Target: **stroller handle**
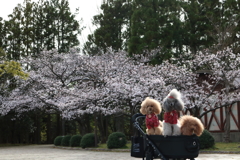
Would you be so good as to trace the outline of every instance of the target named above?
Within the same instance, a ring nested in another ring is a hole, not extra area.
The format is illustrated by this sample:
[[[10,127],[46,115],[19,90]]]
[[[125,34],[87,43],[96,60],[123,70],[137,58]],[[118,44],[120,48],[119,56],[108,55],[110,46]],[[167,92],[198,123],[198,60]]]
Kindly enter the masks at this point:
[[[141,128],[139,124],[138,119],[144,118],[145,120],[146,115],[140,114],[142,113],[136,113],[138,114],[134,114],[132,117],[132,122],[135,128],[143,134],[143,136],[147,136],[146,135],[142,128]]]
[[[150,145],[155,152],[158,153],[158,157],[161,157],[162,160],[166,160],[166,159],[154,144],[149,140],[148,136],[143,130],[139,124],[138,121],[138,119],[143,118],[145,119],[146,117],[147,116],[140,113],[136,113],[138,114],[134,114],[132,117],[132,121],[134,125],[135,128],[141,133],[144,138],[146,142],[144,143],[147,143],[147,147],[148,146]],[[148,158],[145,158],[148,160],[149,156]]]
[[[140,113],[137,113],[133,115],[132,118],[132,123],[138,122],[137,121],[137,119],[141,117],[145,117],[146,116]]]

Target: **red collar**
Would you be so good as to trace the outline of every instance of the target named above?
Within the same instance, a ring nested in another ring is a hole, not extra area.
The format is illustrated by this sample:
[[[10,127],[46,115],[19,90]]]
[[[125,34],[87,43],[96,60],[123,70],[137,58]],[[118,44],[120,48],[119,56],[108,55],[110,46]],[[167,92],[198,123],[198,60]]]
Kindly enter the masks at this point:
[[[155,113],[152,113],[150,114],[145,115],[147,116],[148,119],[149,117],[149,115],[151,115],[150,119],[151,118],[155,116]]]

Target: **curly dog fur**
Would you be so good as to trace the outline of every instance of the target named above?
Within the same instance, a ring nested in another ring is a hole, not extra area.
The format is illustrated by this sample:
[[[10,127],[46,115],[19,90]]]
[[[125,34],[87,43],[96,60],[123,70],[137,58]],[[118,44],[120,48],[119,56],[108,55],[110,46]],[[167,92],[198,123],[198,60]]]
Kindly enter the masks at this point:
[[[175,89],[172,89],[169,94],[164,98],[163,103],[163,108],[165,111],[164,115],[163,128],[163,135],[166,136],[177,135],[181,135],[180,129],[180,125],[178,119],[178,112],[184,109],[184,104],[181,98],[181,93]]]
[[[162,122],[159,120],[158,119],[157,115],[161,113],[162,110],[161,105],[157,100],[147,97],[142,103],[141,105],[140,112],[144,115],[146,115],[146,124],[147,128],[146,131],[148,135],[162,135],[162,130],[163,132],[162,126]]]
[[[202,123],[198,118],[188,115],[183,115],[185,116],[182,116],[179,120],[181,126],[180,131],[181,129],[181,134],[184,135],[190,135],[188,136],[195,134],[198,136],[200,136],[202,133],[204,129],[204,127]]]

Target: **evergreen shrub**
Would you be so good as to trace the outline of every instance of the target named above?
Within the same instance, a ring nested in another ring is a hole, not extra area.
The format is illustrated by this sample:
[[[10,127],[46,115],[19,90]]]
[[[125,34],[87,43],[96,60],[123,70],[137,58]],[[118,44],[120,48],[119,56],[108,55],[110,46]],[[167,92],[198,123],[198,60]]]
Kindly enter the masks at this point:
[[[54,145],[56,146],[60,146],[61,144],[61,142],[63,138],[63,136],[57,136],[54,140]]]
[[[89,134],[85,134],[82,138],[80,143],[80,147],[84,148],[89,147],[94,147],[95,145],[95,134],[93,133],[87,133]]]
[[[67,135],[63,137],[61,142],[61,146],[69,146],[71,137],[71,135]]]
[[[214,146],[215,142],[215,140],[210,132],[205,129],[200,137],[199,136],[200,149],[204,149],[211,148]]]
[[[82,137],[81,135],[73,135],[70,140],[70,146],[73,147],[79,147],[80,145],[80,144]]]
[[[110,149],[117,148],[121,148],[125,146],[126,146],[127,140],[125,134],[121,132],[115,132],[111,134],[110,134],[108,138],[107,145],[108,148]]]

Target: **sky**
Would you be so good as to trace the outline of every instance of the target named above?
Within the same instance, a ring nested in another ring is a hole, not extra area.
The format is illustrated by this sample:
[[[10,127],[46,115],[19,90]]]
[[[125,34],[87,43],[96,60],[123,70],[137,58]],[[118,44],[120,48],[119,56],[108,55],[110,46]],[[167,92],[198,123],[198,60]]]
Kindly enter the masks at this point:
[[[78,20],[83,19],[82,26],[84,26],[86,27],[83,31],[81,36],[79,38],[81,44],[83,44],[87,39],[87,35],[92,33],[94,30],[94,28],[91,23],[92,21],[93,16],[99,14],[100,12],[100,6],[102,2],[102,0],[68,0],[72,13],[74,13],[76,8],[80,7],[79,8],[79,13],[77,17],[75,18]],[[14,8],[20,3],[21,4],[23,4],[24,0],[4,0],[4,4],[3,2],[0,6],[0,18],[1,16],[4,20],[8,20],[8,15],[12,13]],[[35,1],[37,2],[39,0],[32,0],[32,2]]]

